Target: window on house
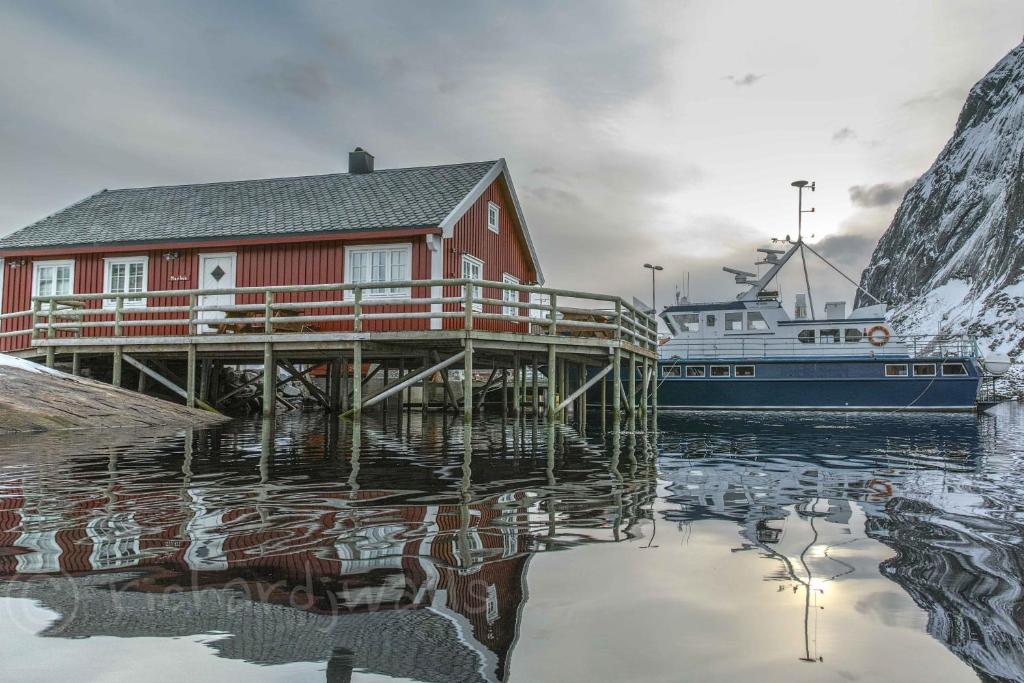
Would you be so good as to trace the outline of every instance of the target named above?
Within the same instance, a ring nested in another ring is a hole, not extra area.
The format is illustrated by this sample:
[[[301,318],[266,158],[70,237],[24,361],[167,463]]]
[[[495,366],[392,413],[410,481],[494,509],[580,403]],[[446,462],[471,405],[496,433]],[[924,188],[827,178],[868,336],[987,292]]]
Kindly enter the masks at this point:
[[[699,331],[699,314],[695,313],[682,313],[674,316],[676,324],[680,331],[681,332],[695,332]]]
[[[500,233],[500,209],[499,205],[493,202],[488,202],[487,223],[489,229],[496,233]]]
[[[819,335],[819,342],[825,344],[836,344],[840,343],[840,329],[821,329]]]
[[[148,267],[148,257],[128,257],[124,258],[110,258],[105,260],[105,278],[104,293],[142,293],[147,291]],[[122,307],[145,307],[147,302],[143,296],[138,298],[124,298]],[[103,307],[108,308],[113,308],[117,306],[117,298],[104,299]]]
[[[942,374],[945,376],[963,376],[968,374],[965,366],[961,363],[942,363]]]
[[[714,328],[716,325],[716,316],[713,314],[708,314],[706,317],[706,327],[710,328]]]
[[[805,344],[809,343],[811,344],[815,342],[815,331],[812,329],[804,329],[798,333],[797,337],[800,342]]]
[[[859,343],[863,338],[863,334],[860,329],[854,328],[846,328],[845,331],[845,343]]]
[[[716,377],[721,378],[730,376],[730,366],[724,365],[712,365],[710,368],[710,373],[711,377]]]
[[[462,278],[476,280],[482,280],[484,263],[480,260],[465,253],[462,257]],[[475,301],[484,298],[484,291],[482,286],[474,286],[473,291],[473,297]],[[483,303],[473,302],[473,310],[479,312],[483,310]]]
[[[503,300],[511,302],[520,302],[520,294],[518,290],[508,289],[503,289]],[[503,314],[507,316],[514,316],[523,315],[522,310],[516,306],[503,306]],[[519,278],[506,273],[503,276],[503,282],[507,284],[520,284]]]
[[[671,366],[666,366],[662,367],[662,377],[669,378],[678,378],[682,377],[682,368],[676,364]]]
[[[908,366],[905,364],[885,364],[885,376],[890,377],[903,377],[908,376]]]
[[[755,312],[747,312],[747,325],[746,329],[750,331],[759,331],[768,330],[769,327],[765,319],[761,313],[755,311]]]
[[[686,377],[691,378],[701,378],[705,377],[705,366],[687,366],[685,370]]]
[[[736,365],[734,371],[734,375],[737,377],[755,377],[755,366],[751,365]]]
[[[916,376],[925,376],[932,377],[936,375],[936,368],[934,364],[927,363],[929,364],[913,364],[913,374]]]
[[[36,261],[33,267],[33,296],[49,297],[54,296],[64,296],[73,294],[74,268],[74,261]],[[48,303],[43,303],[43,309],[48,308]]]
[[[407,280],[411,279],[411,244],[397,244],[346,248],[346,269],[345,282],[363,284]],[[410,287],[374,287],[363,290],[363,298],[391,298],[405,296],[410,296]]]
[[[742,331],[743,327],[743,314],[739,312],[734,313],[725,313],[724,317],[725,329],[727,331]]]

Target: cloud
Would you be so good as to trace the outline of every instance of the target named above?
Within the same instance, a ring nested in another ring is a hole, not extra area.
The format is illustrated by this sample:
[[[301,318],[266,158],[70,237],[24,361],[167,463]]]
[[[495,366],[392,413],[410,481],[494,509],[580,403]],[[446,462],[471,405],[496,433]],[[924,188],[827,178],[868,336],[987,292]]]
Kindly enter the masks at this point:
[[[832,141],[835,143],[839,143],[856,139],[858,136],[855,130],[849,127],[843,127],[836,131],[832,136]]]
[[[757,74],[749,72],[741,76],[729,75],[724,78],[739,87],[748,86],[752,86],[765,77],[766,74]]]
[[[283,93],[297,96],[309,101],[323,101],[333,92],[326,67],[322,64],[311,62],[298,62],[287,59],[280,59],[268,71],[256,74],[254,80],[270,89]]]
[[[900,106],[905,108],[926,107],[932,107],[938,105],[961,104],[966,100],[967,94],[971,86],[968,82],[964,84],[937,90],[933,90],[908,99],[902,102]]]
[[[849,188],[849,196],[852,204],[860,208],[871,208],[888,206],[901,201],[906,192],[914,183],[917,179],[911,179],[900,182],[886,182],[869,185],[856,185]]]

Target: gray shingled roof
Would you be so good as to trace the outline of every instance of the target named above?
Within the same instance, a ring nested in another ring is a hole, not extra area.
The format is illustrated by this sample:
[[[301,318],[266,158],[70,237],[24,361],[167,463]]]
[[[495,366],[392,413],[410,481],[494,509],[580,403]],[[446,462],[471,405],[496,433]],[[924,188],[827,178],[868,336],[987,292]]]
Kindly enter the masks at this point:
[[[0,249],[51,247],[78,245],[178,241],[259,236],[324,233],[351,230],[388,229],[439,225],[497,162],[486,161],[451,165],[381,170],[366,174],[337,174],[186,185],[104,190],[0,240]]]

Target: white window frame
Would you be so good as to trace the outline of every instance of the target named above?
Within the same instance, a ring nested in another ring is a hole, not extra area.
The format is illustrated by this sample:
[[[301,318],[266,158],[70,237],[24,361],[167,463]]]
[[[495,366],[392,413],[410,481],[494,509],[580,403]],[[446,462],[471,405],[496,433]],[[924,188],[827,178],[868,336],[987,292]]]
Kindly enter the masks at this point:
[[[884,367],[884,376],[887,378],[904,378],[910,376],[910,371],[907,363],[887,363]],[[889,374],[888,370],[891,367],[900,367],[904,370],[902,374]]]
[[[487,205],[487,225],[488,229],[497,234],[500,234],[501,206],[490,200]],[[494,221],[491,220],[492,214],[493,210]]]
[[[502,300],[519,303],[521,299],[519,290],[502,289]],[[521,310],[518,306],[503,306],[503,315],[510,316],[517,316],[522,315]],[[509,284],[520,285],[520,279],[508,273],[503,273],[502,278],[502,283]]]
[[[412,242],[403,243],[369,244],[346,246],[344,260],[344,282],[348,284],[354,284],[352,259],[354,254],[362,253],[369,255],[374,252],[403,252],[405,257],[406,276],[399,279],[406,280],[412,280]],[[369,286],[373,283],[372,279],[358,283],[363,285],[361,299],[375,301],[411,297],[411,288],[407,287],[393,288],[373,288]],[[346,289],[345,298],[349,300],[354,299],[354,292]],[[389,270],[387,281],[393,280],[390,276],[391,265],[389,257],[389,261],[385,267]],[[368,263],[366,267],[372,269],[372,265]],[[372,271],[368,275],[372,278]],[[372,291],[378,289],[383,291]]]
[[[148,254],[143,256],[119,257],[104,258],[104,286],[103,293],[108,294],[113,293],[111,287],[111,266],[118,264],[142,263],[143,268],[141,293],[148,293],[149,258]],[[124,298],[123,303],[123,308],[145,308],[149,300],[145,297],[141,297],[136,299]],[[116,308],[117,298],[113,299],[104,299],[103,308]],[[126,287],[127,285],[127,271],[126,273]]]
[[[935,377],[938,373],[935,363],[913,363],[911,368],[915,377]],[[917,368],[927,366],[931,368],[931,373],[918,373]]]
[[[731,378],[732,375],[731,370],[731,366],[727,365],[715,364],[710,366],[708,373],[708,376],[713,379],[718,379]],[[724,375],[715,375],[713,370],[725,368],[725,372],[726,371]]]
[[[679,365],[672,365],[670,366],[662,366],[661,371],[661,378],[683,378],[683,368]]]
[[[942,362],[942,376],[961,377],[969,376],[969,373],[965,364],[961,362]],[[964,371],[961,373],[946,373],[946,366],[959,366]]]
[[[68,295],[75,295],[75,267],[76,263],[74,259],[65,259],[61,260],[55,260],[33,261],[32,286],[32,297],[40,296],[39,289],[39,269],[42,267],[59,267],[68,266],[70,269],[70,291]],[[41,306],[41,310],[49,310],[49,304],[44,302]]]
[[[756,366],[754,365],[743,364],[734,366],[733,373],[733,377],[740,378],[756,378]],[[740,368],[749,368],[751,372],[749,375],[739,375],[736,371]]]
[[[460,275],[465,279],[465,265],[467,262],[479,267],[480,277],[467,279],[476,279],[483,280],[485,263],[483,260],[469,254],[462,254],[460,261]],[[474,312],[482,312],[483,308],[483,303],[476,301],[484,298],[484,290],[482,286],[474,286],[473,293],[474,302],[472,307]],[[463,298],[466,292],[463,289]]]
[[[707,377],[707,371],[705,365],[686,365],[684,372],[684,378],[689,379],[694,379],[698,378],[703,379]],[[698,374],[691,375],[690,370],[698,370]]]

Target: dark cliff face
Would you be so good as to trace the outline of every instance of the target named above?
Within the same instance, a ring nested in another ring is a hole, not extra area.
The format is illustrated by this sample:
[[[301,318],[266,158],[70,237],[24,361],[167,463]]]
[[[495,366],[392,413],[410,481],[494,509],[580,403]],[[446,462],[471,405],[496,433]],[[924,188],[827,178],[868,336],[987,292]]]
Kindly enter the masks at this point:
[[[894,323],[901,333],[933,334],[939,331],[978,333],[987,348],[1017,355],[1024,353],[1024,252],[1024,43],[1015,48],[972,88],[959,118],[953,135],[932,166],[907,192],[889,228],[880,240],[861,279],[862,286],[895,308]]]

